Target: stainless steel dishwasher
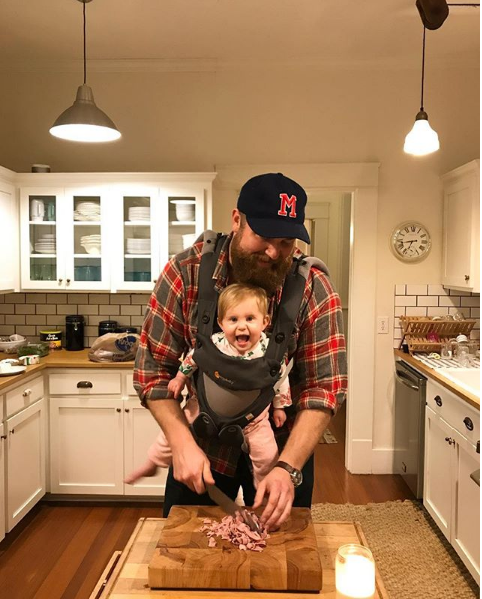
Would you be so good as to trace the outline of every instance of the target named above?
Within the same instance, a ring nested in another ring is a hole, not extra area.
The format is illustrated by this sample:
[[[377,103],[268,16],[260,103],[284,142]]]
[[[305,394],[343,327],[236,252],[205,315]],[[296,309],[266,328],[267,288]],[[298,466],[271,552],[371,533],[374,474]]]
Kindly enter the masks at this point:
[[[402,476],[416,498],[421,499],[423,494],[424,434],[426,391],[426,378],[421,374],[402,361],[396,361],[395,403],[395,432],[394,471]]]

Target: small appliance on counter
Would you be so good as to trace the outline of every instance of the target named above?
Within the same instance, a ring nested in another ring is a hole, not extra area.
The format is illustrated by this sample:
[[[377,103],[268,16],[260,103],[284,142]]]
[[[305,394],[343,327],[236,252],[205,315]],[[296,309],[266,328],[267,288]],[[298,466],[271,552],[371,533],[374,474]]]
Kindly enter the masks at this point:
[[[98,333],[99,337],[105,334],[115,332],[118,326],[118,325],[117,321],[111,320],[105,320],[100,322],[99,321],[98,329]]]
[[[81,315],[66,315],[66,342],[65,349],[69,351],[79,351],[84,349],[84,317]]]

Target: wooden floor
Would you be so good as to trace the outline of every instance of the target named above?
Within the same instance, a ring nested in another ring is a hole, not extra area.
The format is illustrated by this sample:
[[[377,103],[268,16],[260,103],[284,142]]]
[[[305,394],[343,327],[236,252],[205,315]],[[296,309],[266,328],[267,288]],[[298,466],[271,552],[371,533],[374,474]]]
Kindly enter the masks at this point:
[[[102,505],[98,504],[85,506],[41,503],[35,507],[7,537],[0,545],[0,599],[87,599],[114,551],[123,549],[139,517],[161,517],[160,505]],[[349,503],[362,504],[400,499],[412,499],[413,495],[400,477],[391,475],[351,475],[344,469],[344,409],[331,424],[330,429],[338,440],[337,444],[319,444],[316,450],[316,480],[313,502]]]

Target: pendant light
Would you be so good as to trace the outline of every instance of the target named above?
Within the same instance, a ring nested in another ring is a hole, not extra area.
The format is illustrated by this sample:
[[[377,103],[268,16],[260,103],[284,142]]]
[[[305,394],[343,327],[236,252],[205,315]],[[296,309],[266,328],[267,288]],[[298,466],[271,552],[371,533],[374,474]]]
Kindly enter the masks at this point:
[[[422,70],[421,91],[421,107],[415,118],[415,123],[412,129],[405,138],[404,151],[409,154],[420,156],[427,155],[438,150],[440,146],[437,133],[431,128],[428,120],[428,116],[424,109],[424,82],[425,60],[425,39],[426,29],[424,25],[423,32]]]
[[[50,133],[54,136],[66,140],[82,142],[107,142],[119,139],[121,135],[112,120],[101,110],[95,105],[92,89],[86,83],[86,29],[85,4],[92,0],[77,0],[83,4],[83,62],[84,78],[83,85],[78,87],[76,98],[72,106],[61,114],[50,129]]]

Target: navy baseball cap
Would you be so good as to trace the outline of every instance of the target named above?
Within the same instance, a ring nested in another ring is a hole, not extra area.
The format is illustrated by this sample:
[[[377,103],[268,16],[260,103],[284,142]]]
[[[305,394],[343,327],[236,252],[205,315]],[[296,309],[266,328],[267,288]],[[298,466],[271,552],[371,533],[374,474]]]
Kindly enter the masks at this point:
[[[297,238],[309,244],[310,240],[308,233],[304,225],[305,213],[305,207],[307,200],[306,192],[298,183],[280,173],[269,173],[256,176],[248,180],[241,189],[237,204],[237,209],[245,214],[248,224],[255,233],[263,237],[272,238]]]

